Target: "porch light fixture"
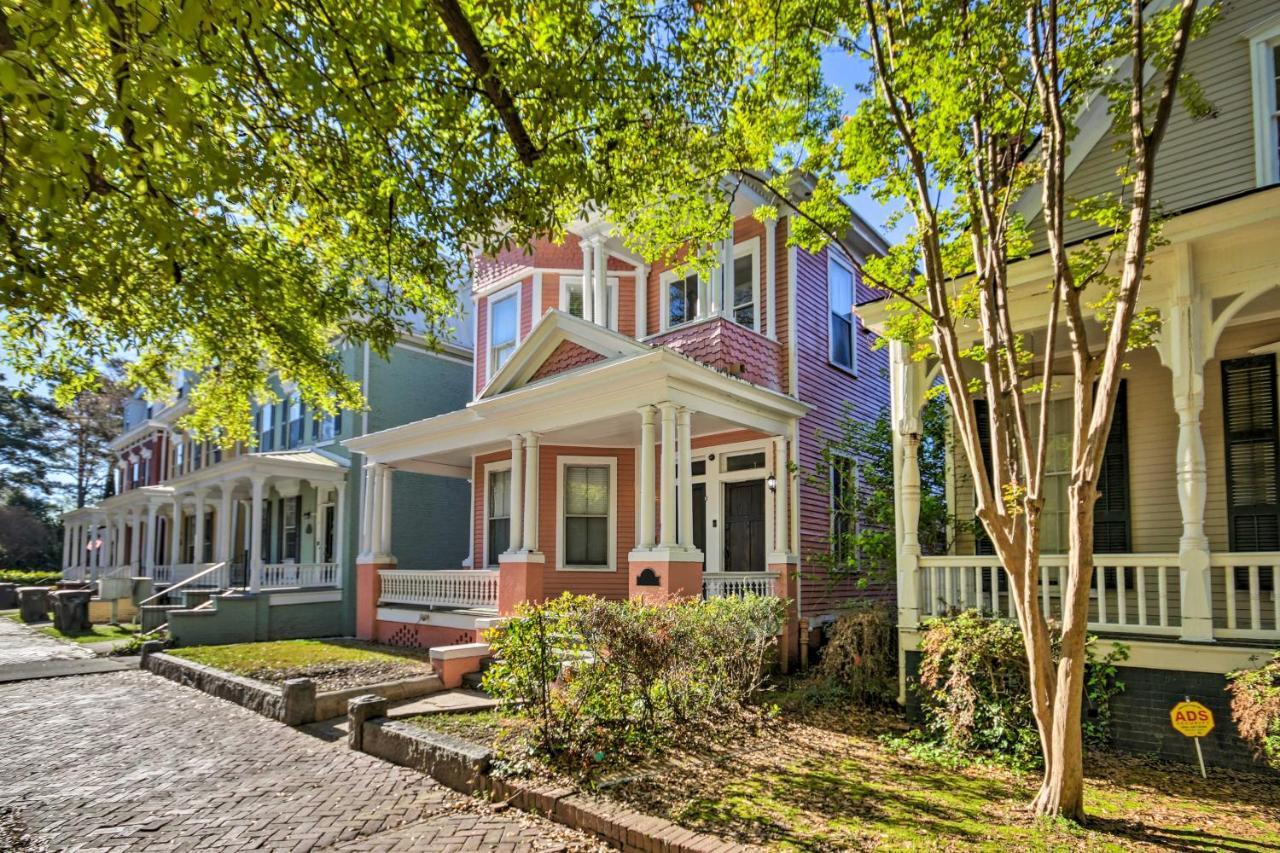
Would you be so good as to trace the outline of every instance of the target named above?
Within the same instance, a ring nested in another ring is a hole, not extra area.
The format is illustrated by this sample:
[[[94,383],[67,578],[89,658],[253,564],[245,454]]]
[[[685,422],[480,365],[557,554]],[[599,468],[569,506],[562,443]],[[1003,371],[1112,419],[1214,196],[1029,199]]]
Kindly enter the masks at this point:
[[[776,493],[777,487],[777,479],[774,473],[770,473],[766,480],[766,486],[771,493]]]

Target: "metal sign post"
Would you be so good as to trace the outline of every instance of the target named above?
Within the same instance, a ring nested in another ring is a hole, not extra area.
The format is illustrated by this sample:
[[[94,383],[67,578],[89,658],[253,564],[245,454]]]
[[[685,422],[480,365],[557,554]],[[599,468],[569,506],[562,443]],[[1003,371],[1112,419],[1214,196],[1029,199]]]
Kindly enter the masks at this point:
[[[1192,701],[1188,695],[1170,711],[1171,723],[1174,729],[1185,736],[1193,739],[1202,777],[1208,778],[1201,748],[1200,739],[1214,729],[1214,720],[1212,712],[1202,704]]]

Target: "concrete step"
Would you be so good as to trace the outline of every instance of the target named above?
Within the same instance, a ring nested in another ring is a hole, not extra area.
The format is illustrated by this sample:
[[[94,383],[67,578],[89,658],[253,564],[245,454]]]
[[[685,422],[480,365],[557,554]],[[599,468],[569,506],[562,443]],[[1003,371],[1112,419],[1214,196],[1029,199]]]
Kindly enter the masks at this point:
[[[145,605],[140,609],[139,622],[142,632],[149,632],[167,623],[169,611],[182,609],[181,605]]]

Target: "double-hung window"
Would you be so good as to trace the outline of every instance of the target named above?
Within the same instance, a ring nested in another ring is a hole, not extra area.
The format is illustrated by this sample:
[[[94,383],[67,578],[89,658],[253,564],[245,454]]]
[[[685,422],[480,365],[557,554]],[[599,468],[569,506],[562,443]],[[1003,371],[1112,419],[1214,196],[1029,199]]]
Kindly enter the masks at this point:
[[[758,330],[758,316],[757,295],[758,275],[756,264],[755,240],[739,245],[746,250],[734,257],[732,273],[732,317],[735,322],[746,327]]]
[[[514,290],[509,294],[497,299],[490,304],[489,353],[489,371],[492,376],[504,365],[516,348],[518,331],[518,310],[519,290]]]
[[[608,568],[611,564],[609,557],[611,501],[611,469],[608,465],[566,464],[563,471],[563,562],[565,566],[579,568],[589,567]]]
[[[579,277],[562,277],[561,309],[576,317],[585,318],[583,287],[583,279]],[[599,322],[601,306],[594,306],[597,313],[597,324],[606,325],[616,331],[618,327],[618,280],[613,277],[608,277],[605,292],[606,303],[603,309],[608,324]]]
[[[486,557],[486,565],[496,567],[499,563],[498,556],[510,549],[511,469],[490,471],[487,478],[486,509],[487,538]]]
[[[257,449],[264,452],[274,450],[275,444],[275,403],[267,403],[262,405],[258,412],[257,423],[258,436]]]
[[[186,442],[179,438],[175,438],[173,445],[173,477],[181,476],[184,472],[185,454]]]
[[[674,327],[696,319],[700,313],[700,286],[698,273],[694,272],[681,277],[669,279],[666,284],[667,302],[667,327]]]
[[[851,372],[856,372],[857,360],[856,354],[855,323],[853,313],[854,291],[854,275],[852,270],[836,260],[830,259],[828,266],[829,324],[829,356],[831,363]]]
[[[287,408],[287,429],[288,447],[292,449],[301,446],[305,440],[305,407],[299,395],[295,394],[290,396]]]
[[[1280,22],[1274,19],[1261,30],[1249,34],[1252,70],[1257,184],[1262,187],[1280,182]]]
[[[1276,354],[1267,353],[1222,362],[1222,379],[1225,427],[1229,532],[1230,551],[1255,552],[1280,550],[1280,418],[1277,407]]]

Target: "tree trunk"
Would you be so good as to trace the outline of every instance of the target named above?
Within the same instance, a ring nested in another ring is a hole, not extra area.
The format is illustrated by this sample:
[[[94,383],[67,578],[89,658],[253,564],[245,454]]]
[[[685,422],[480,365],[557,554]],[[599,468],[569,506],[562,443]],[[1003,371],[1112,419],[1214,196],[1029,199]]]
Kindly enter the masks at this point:
[[[1033,805],[1037,815],[1061,817],[1084,823],[1083,788],[1083,741],[1082,718],[1084,695],[1088,613],[1093,570],[1093,528],[1094,506],[1099,492],[1092,484],[1083,487],[1073,484],[1069,489],[1069,500],[1072,510],[1069,517],[1069,553],[1066,582],[1063,594],[1063,633],[1056,675],[1056,685],[1052,715],[1053,725],[1047,749],[1049,757],[1041,787]]]

